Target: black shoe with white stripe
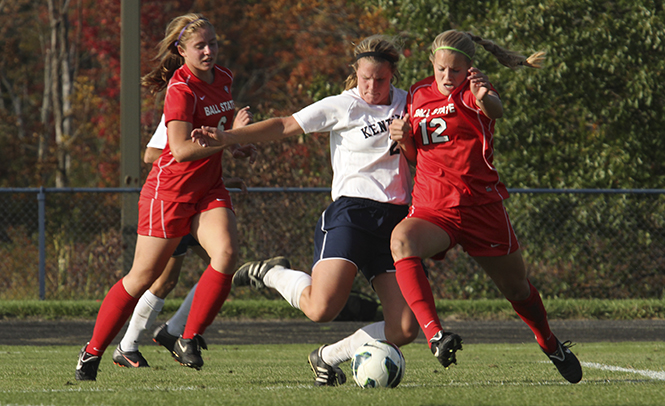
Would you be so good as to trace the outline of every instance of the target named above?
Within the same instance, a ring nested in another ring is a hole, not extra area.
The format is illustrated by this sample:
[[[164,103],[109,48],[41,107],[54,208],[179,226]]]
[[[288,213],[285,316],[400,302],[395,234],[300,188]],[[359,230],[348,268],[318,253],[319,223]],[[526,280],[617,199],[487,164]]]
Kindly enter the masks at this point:
[[[95,381],[96,379],[99,364],[101,360],[101,356],[97,356],[90,354],[86,350],[88,344],[84,345],[79,354],[78,361],[75,373],[76,380],[81,381]]]
[[[457,364],[456,357],[456,351],[462,350],[462,346],[463,340],[458,334],[439,331],[430,340],[430,349],[434,355],[445,368],[448,368],[452,363]]]
[[[277,266],[280,266],[284,268],[290,268],[291,266],[289,260],[281,255],[264,261],[254,261],[243,264],[236,272],[233,277],[232,282],[234,286],[251,286],[257,289],[261,289],[265,288],[264,277],[269,270]]]
[[[583,374],[580,362],[575,355],[568,349],[574,345],[571,341],[566,341],[562,343],[557,339],[557,349],[554,353],[549,354],[542,350],[550,359],[564,378],[571,383],[577,383],[581,381]]]
[[[310,353],[308,360],[312,370],[315,375],[315,386],[332,386],[341,385],[346,382],[346,377],[343,371],[338,367],[334,367],[324,362],[321,356],[321,352],[325,346],[324,345]]]
[[[198,335],[193,335],[195,336],[191,339],[178,338],[174,347],[173,356],[182,365],[199,370],[203,367],[204,362],[201,356],[201,350],[202,348],[207,350],[207,346],[202,336]]]

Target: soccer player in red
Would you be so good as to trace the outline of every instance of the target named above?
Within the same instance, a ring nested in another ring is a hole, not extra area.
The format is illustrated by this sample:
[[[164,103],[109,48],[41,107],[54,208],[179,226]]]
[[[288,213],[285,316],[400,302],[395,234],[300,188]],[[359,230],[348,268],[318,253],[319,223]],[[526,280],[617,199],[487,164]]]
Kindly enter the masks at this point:
[[[117,366],[132,368],[150,366],[139,350],[139,340],[144,331],[150,327],[161,311],[164,305],[166,296],[174,289],[178,281],[182,265],[187,252],[191,249],[206,263],[210,263],[210,258],[198,242],[192,235],[188,234],[180,240],[179,244],[169,260],[166,267],[159,277],[141,297],[135,307],[124,335],[112,356],[113,361]],[[153,341],[166,348],[173,354],[176,342],[184,330],[196,288],[196,284],[189,292],[176,312],[168,321],[157,328],[153,334]],[[167,132],[163,113],[159,124],[147,145],[143,161],[151,165],[160,157],[167,143]],[[237,110],[233,125],[236,128],[249,124],[253,118],[248,106]],[[242,179],[234,177],[225,177],[224,181],[226,188],[237,188],[246,194],[248,188]]]
[[[199,351],[207,346],[201,335],[212,322],[229,293],[238,255],[237,225],[230,196],[224,184],[221,166],[223,148],[205,148],[191,142],[190,135],[194,127],[209,126],[221,129],[231,126],[235,109],[231,93],[233,75],[228,69],[215,64],[218,48],[214,26],[200,14],[187,14],[170,21],[158,52],[159,66],[143,78],[143,84],[155,93],[166,88],[164,111],[168,141],[166,146],[154,164],[142,189],[139,204],[139,223],[134,262],[128,274],[109,290],[100,308],[91,341],[80,351],[76,372],[76,380],[95,380],[100,360],[105,350],[130,316],[139,298],[161,274],[181,238],[191,232],[210,256],[210,264],[201,276],[184,332],[175,344],[174,357],[184,365],[199,369],[204,364]],[[235,158],[255,158],[257,149],[252,145],[234,145],[229,148]]]
[[[408,157],[418,162],[409,215],[394,229],[391,239],[391,247],[400,288],[429,342],[432,352],[444,367],[456,362],[456,351],[462,349],[462,338],[454,333],[444,332],[437,314],[431,288],[421,264],[422,258],[442,259],[448,250],[459,243],[491,278],[519,315],[533,331],[539,344],[568,382],[577,383],[583,377],[579,361],[569,349],[570,342],[562,343],[551,333],[544,307],[538,292],[528,279],[518,242],[503,204],[508,194],[493,164],[494,122],[504,114],[501,99],[485,74],[472,65],[476,42],[480,44],[503,64],[513,69],[520,66],[539,67],[543,54],[537,53],[528,58],[500,47],[492,42],[468,33],[451,30],[438,35],[432,44],[430,58],[435,74],[411,86],[407,99],[407,113],[403,120],[395,120],[391,126],[391,137],[400,144]]]

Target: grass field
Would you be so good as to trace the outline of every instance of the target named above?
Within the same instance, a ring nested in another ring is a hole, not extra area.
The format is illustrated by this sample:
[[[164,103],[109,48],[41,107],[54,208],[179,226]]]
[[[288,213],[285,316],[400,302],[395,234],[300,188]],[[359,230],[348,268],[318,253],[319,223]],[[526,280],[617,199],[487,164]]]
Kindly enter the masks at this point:
[[[578,344],[572,348],[584,365],[584,379],[577,385],[567,384],[534,344],[468,344],[458,355],[459,364],[444,370],[422,344],[411,344],[403,348],[407,363],[405,378],[396,389],[360,389],[352,380],[349,363],[342,364],[349,380],[345,385],[333,388],[313,387],[313,375],[306,361],[311,345],[264,345],[210,346],[210,350],[203,352],[205,364],[201,371],[185,368],[173,361],[167,351],[158,346],[143,346],[142,350],[152,367],[135,370],[112,365],[110,349],[102,360],[97,382],[77,382],[73,376],[79,347],[67,346],[38,347],[18,346],[0,346],[0,405],[289,405],[511,405],[665,405],[665,342]]]
[[[617,300],[595,299],[543,299],[549,319],[595,319],[616,320],[665,319],[665,296],[661,299],[633,299]],[[88,319],[95,320],[102,300],[0,300],[0,319],[34,319],[49,320]],[[509,302],[503,299],[480,299],[476,300],[436,300],[437,312],[442,316],[465,320],[519,320]],[[224,305],[218,317],[225,318],[285,319],[306,319],[302,312],[290,306],[285,300],[229,300]],[[183,300],[183,298],[166,300],[161,316],[169,317],[175,313]],[[382,319],[379,308],[377,319]]]

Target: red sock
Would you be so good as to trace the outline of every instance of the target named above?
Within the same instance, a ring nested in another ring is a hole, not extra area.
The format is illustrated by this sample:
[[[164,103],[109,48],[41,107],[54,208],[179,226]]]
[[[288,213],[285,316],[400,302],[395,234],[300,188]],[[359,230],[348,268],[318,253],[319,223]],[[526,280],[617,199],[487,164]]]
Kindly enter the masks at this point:
[[[520,301],[509,301],[512,305],[514,309],[520,317],[532,330],[540,347],[548,353],[554,353],[557,349],[556,337],[552,333],[547,318],[547,314],[538,291],[528,280],[530,288],[530,295],[526,300]]]
[[[407,257],[395,262],[396,278],[403,296],[416,317],[428,341],[438,332],[442,330],[441,324],[437,314],[434,300],[430,285],[422,265],[421,258],[417,257]]]
[[[182,337],[186,339],[191,339],[195,335],[204,333],[206,328],[210,325],[219,312],[231,289],[231,283],[233,275],[229,275],[216,271],[210,264],[201,277],[197,286],[188,317],[184,332]]]
[[[100,307],[93,332],[93,335],[87,347],[86,351],[93,355],[101,356],[124,325],[132,313],[139,299],[131,296],[125,289],[121,279],[108,292]]]

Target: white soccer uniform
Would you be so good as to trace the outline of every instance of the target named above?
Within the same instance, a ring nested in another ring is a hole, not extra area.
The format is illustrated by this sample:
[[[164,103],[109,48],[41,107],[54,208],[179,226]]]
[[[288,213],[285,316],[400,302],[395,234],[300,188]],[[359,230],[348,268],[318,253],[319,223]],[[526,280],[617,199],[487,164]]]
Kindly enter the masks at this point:
[[[391,86],[391,105],[370,105],[363,100],[356,87],[345,91],[338,95],[327,97],[297,112],[293,116],[305,133],[320,132],[330,132],[331,161],[333,170],[332,195],[333,202],[342,196],[365,198],[380,202],[401,205],[409,204],[411,197],[411,177],[408,163],[396,144],[391,141],[388,127],[392,120],[403,116],[406,100],[406,91]]]
[[[314,242],[315,246],[314,264],[329,259],[343,259],[355,264],[370,282],[377,275],[394,269],[389,245],[391,229],[407,214],[407,207],[411,200],[411,177],[409,165],[397,144],[390,139],[389,126],[393,119],[402,117],[405,110],[406,92],[391,86],[391,105],[370,105],[361,98],[357,88],[345,91],[338,95],[328,97],[297,112],[293,116],[305,133],[330,132],[331,161],[333,170],[332,195],[333,203],[324,211],[315,230]],[[331,365],[336,365],[351,358],[358,346],[371,339],[385,339],[385,322],[377,322],[364,327],[345,339],[322,349],[320,353],[321,359]],[[300,309],[300,299],[305,289],[313,284],[311,276],[304,272],[274,267],[265,274],[264,279],[266,286],[274,288],[294,307]]]
[[[165,123],[165,117],[163,113],[161,116],[160,122],[157,127],[146,147],[149,147],[163,150],[165,148],[167,141],[167,129]]]

